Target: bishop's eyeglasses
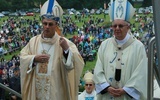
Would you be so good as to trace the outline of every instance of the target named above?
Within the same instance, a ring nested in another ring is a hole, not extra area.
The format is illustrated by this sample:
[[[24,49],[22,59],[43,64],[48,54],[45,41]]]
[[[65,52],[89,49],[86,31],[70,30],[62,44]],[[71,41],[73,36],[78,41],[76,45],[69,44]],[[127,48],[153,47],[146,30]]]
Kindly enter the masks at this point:
[[[85,84],[85,86],[92,86],[94,84]]]
[[[117,28],[117,26],[120,28],[122,28],[126,26],[129,26],[127,25],[119,24],[115,24],[111,26],[113,27],[111,28]]]

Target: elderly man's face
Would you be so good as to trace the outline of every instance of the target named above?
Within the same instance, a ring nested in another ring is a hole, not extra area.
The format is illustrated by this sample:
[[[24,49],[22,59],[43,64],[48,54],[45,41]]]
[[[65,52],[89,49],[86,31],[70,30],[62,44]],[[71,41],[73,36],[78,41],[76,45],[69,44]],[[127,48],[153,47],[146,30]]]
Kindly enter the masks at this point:
[[[42,21],[43,29],[43,33],[45,37],[51,38],[55,33],[55,29],[57,25],[57,22],[53,20],[49,19],[43,19]]]
[[[112,24],[112,28],[114,32],[115,38],[119,40],[123,40],[125,37],[130,27],[128,23],[126,21],[119,19],[115,19],[117,20],[114,20]]]
[[[85,84],[85,89],[88,94],[91,94],[92,92],[95,88],[95,86],[93,82],[88,82],[86,83]]]

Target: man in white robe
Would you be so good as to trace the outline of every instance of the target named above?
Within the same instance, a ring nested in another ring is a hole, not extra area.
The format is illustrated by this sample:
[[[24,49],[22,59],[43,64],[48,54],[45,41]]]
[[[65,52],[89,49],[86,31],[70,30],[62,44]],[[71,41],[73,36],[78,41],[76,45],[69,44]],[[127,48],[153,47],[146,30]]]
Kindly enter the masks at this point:
[[[119,14],[119,17],[112,9],[114,17],[112,15],[111,17],[113,22],[112,23],[112,28],[114,33],[113,37],[103,41],[98,51],[98,57],[94,71],[94,78],[93,78],[96,85],[97,99],[98,100],[147,100],[147,58],[145,49],[143,44],[133,36],[130,32],[130,26],[129,19],[125,18],[129,18],[128,14],[132,12],[130,10],[127,14],[127,11],[125,11],[121,14]],[[121,1],[117,0],[112,4],[111,9],[114,4],[115,7],[120,4],[124,5],[124,9],[128,10],[125,5],[130,3],[126,3],[126,0]],[[132,5],[128,5],[127,7],[131,6]],[[126,4],[122,4],[123,2]],[[124,14],[126,13],[127,15]]]
[[[93,79],[93,74],[90,72],[88,72],[84,75],[85,89],[80,95],[79,93],[78,100],[97,100],[95,88],[95,85]]]
[[[43,32],[39,35],[36,36],[30,39],[29,43],[21,50],[20,55],[20,61],[21,81],[21,85],[22,99],[25,100],[77,100],[78,98],[78,88],[80,77],[84,64],[83,60],[79,53],[77,48],[74,43],[73,43],[64,37],[60,36],[57,30],[59,18],[55,15],[49,14],[48,13],[42,15]]]

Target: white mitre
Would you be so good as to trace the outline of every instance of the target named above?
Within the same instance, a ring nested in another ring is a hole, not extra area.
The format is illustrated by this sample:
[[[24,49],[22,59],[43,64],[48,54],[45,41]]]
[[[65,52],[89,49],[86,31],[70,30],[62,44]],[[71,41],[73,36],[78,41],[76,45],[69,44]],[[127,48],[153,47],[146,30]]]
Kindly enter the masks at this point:
[[[84,79],[85,83],[89,82],[93,82],[93,74],[91,72],[87,72],[84,76]]]
[[[47,0],[43,5],[41,8],[40,14],[41,16],[45,15],[49,15],[54,16],[52,17],[58,18],[59,21],[59,19],[62,15],[63,14],[63,10],[61,6],[60,6],[56,0]],[[58,19],[54,19],[56,20]]]
[[[125,0],[114,0],[116,1],[111,0],[110,4],[109,5],[109,12],[110,20],[112,21],[116,19],[122,19],[126,21],[129,21],[133,16],[135,12],[135,8],[133,8],[133,7],[129,1]]]

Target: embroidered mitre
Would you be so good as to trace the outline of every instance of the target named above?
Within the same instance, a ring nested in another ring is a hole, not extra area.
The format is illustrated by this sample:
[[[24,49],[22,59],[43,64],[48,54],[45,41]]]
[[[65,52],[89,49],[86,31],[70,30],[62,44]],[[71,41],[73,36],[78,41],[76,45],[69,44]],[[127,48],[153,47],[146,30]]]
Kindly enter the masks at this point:
[[[109,4],[109,12],[110,20],[112,21],[116,19],[124,19],[122,20],[128,21],[132,18],[135,12],[135,8],[133,8],[133,7],[129,1],[125,0],[114,0],[116,1],[111,0],[111,2]]]

